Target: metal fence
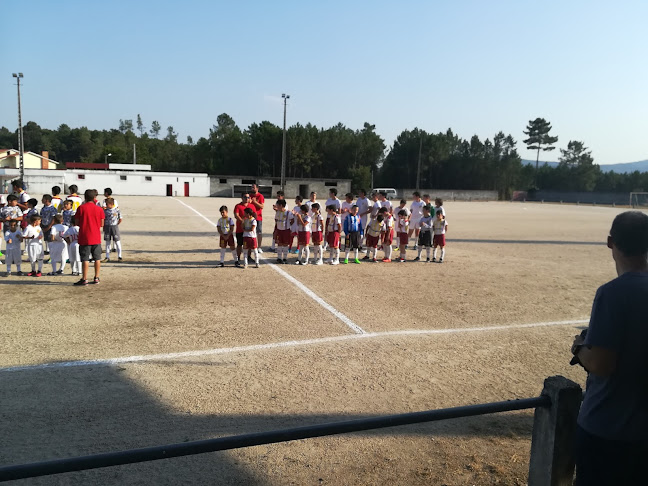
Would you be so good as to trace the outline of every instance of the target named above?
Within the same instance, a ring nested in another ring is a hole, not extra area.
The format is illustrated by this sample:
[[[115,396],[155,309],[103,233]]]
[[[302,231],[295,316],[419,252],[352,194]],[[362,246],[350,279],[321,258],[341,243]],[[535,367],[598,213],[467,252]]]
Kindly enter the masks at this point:
[[[41,462],[0,467],[0,482],[85,470],[123,465],[226,450],[319,437],[466,417],[535,408],[535,413],[529,479],[529,486],[538,486],[563,484],[563,479],[572,475],[574,466],[571,454],[576,417],[580,403],[581,391],[578,385],[562,377],[551,377],[546,380],[542,394],[537,397],[435,410],[315,425],[272,431],[160,446]]]

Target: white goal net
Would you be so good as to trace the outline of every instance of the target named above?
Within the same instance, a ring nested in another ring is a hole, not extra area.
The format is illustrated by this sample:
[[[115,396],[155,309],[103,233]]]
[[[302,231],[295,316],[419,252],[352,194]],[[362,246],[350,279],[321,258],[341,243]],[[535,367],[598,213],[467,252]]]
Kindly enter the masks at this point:
[[[630,192],[630,206],[634,208],[648,208],[648,192]]]

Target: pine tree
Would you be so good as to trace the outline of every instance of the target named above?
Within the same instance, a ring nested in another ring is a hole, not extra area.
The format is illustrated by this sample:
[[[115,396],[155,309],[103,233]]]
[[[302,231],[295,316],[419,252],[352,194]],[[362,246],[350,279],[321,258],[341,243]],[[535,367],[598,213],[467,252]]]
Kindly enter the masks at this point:
[[[537,150],[536,169],[536,175],[538,171],[539,159],[539,151],[550,151],[556,149],[552,145],[558,141],[558,137],[555,137],[548,135],[552,128],[550,123],[543,118],[537,118],[534,120],[530,121],[523,133],[530,137],[523,141],[529,150]]]

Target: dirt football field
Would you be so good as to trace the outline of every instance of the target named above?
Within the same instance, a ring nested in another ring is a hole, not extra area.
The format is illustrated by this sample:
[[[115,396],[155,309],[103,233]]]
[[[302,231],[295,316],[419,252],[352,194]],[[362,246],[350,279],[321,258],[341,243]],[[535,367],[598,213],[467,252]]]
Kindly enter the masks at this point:
[[[264,210],[264,253],[260,268],[236,269],[228,253],[225,268],[216,268],[220,258],[215,226],[222,203],[233,209],[236,199],[117,197],[124,217],[121,230],[125,261],[102,264],[100,284],[74,288],[69,265],[63,277],[0,277],[5,311],[0,328],[0,466],[360,418],[538,396],[546,377],[559,374],[584,384],[585,372],[569,365],[571,340],[586,324],[596,288],[617,275],[605,240],[614,216],[624,209],[545,204],[448,202],[445,206],[449,226],[444,264],[413,262],[414,251],[408,250],[408,262],[297,266],[292,254],[287,265],[274,265],[276,255],[268,251],[274,216],[269,199]],[[394,428],[66,474],[16,482],[31,485],[381,485],[526,485],[532,423],[532,410]]]

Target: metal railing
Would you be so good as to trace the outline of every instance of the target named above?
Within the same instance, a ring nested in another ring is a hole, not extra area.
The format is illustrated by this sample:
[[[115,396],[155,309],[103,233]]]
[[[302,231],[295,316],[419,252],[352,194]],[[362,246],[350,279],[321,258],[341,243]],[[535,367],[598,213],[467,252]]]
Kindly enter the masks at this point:
[[[580,386],[561,377],[553,377],[546,380],[543,393],[538,397],[434,410],[353,420],[264,432],[159,446],[33,463],[0,467],[0,482],[85,470],[123,465],[226,450],[319,437],[444,420],[535,408],[535,412],[533,442],[536,443],[536,427],[546,427],[544,417],[549,418],[549,422],[557,422],[558,418],[566,415],[559,413],[565,402],[562,391],[576,387],[580,395]],[[550,457],[553,464],[557,445],[553,440],[551,450],[546,452],[544,444],[540,452],[536,451],[537,459],[533,461],[534,447],[532,443],[532,464],[546,472],[547,468],[546,460]],[[552,482],[532,482],[531,470],[529,484],[559,484]],[[555,433],[543,434],[539,438],[555,437]],[[560,450],[569,450],[570,444],[561,444]],[[547,412],[539,414],[540,409]],[[573,460],[571,470],[573,474]]]

